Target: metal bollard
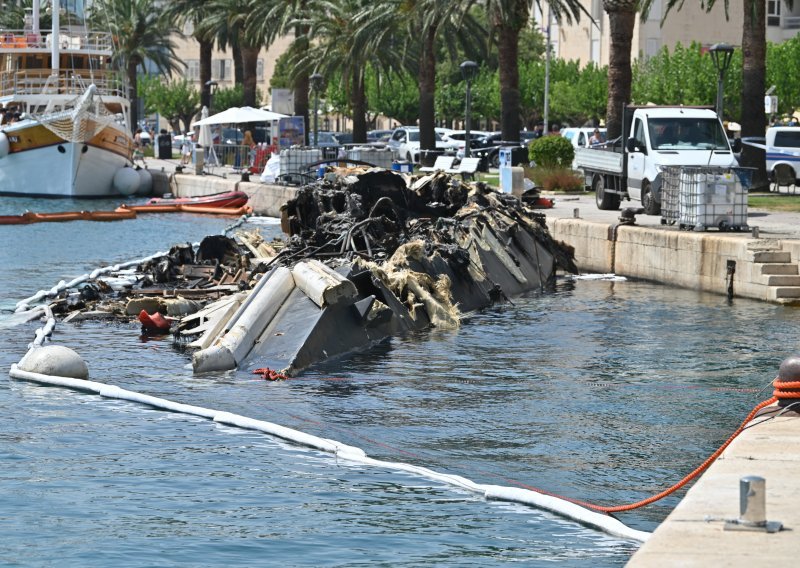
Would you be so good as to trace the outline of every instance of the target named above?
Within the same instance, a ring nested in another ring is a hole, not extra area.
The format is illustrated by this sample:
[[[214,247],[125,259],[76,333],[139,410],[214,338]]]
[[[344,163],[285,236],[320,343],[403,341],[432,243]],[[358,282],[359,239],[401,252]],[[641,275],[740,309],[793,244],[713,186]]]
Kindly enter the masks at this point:
[[[580,217],[579,208],[574,208],[573,211],[573,218],[579,219]]]
[[[752,237],[758,239],[760,235],[759,228],[758,226],[754,226],[753,228],[752,226]]]
[[[739,523],[751,526],[761,527],[766,526],[765,483],[765,479],[758,476],[747,476],[740,479],[740,512]]]
[[[778,521],[768,521],[766,517],[766,483],[764,478],[757,476],[745,476],[740,479],[740,515],[738,519],[725,521],[724,530],[753,531],[758,531],[770,533],[775,533],[783,530],[783,524]]]

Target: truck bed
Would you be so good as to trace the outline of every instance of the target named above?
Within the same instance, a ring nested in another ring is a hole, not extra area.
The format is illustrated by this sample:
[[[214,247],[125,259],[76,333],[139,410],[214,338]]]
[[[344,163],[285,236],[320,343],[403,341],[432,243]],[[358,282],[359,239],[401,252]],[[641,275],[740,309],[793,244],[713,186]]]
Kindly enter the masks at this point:
[[[577,148],[575,151],[575,162],[577,169],[605,172],[606,173],[623,174],[623,162],[624,154],[609,149],[591,148]]]

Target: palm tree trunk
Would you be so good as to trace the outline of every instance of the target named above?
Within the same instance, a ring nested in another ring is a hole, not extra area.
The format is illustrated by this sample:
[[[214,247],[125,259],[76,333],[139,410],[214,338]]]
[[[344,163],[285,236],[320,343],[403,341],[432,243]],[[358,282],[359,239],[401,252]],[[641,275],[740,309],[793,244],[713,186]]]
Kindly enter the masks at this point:
[[[244,85],[246,74],[245,69],[248,63],[244,61],[244,49],[240,47],[241,43],[241,38],[239,43],[234,44],[231,49],[233,58],[234,70],[234,83],[237,85]]]
[[[257,102],[256,97],[257,77],[256,76],[258,56],[260,51],[258,47],[247,46],[241,48],[241,60],[243,64],[244,79],[243,84],[243,101],[245,106],[255,107]]]
[[[137,81],[137,72],[138,64],[136,60],[129,60],[127,64],[126,71],[128,82],[128,98],[130,102],[130,116],[131,124],[128,125],[132,134],[138,127],[138,110]]]
[[[741,133],[742,137],[753,136],[763,136],[767,120],[763,100],[766,82],[765,62],[766,58],[765,2],[758,0],[744,0],[744,16],[742,42],[743,61],[742,66],[742,96]],[[754,188],[768,187],[764,150],[744,145],[741,157],[741,166],[756,168],[752,183]]]
[[[419,111],[420,145],[421,150],[435,150],[435,95],[436,63],[435,50],[436,28],[432,26],[426,30],[423,40],[422,51],[420,59],[419,80]]]
[[[310,130],[309,111],[309,78],[306,74],[302,74],[294,79],[293,85],[294,101],[294,116],[303,116],[306,135],[306,143],[310,144],[309,139]],[[295,26],[295,41],[299,53],[306,53],[309,47],[308,34],[308,26]]]
[[[518,57],[519,25],[508,25],[500,24],[497,31],[498,45],[498,59],[501,107],[501,125],[502,141],[519,141],[521,126]]]
[[[196,38],[199,44],[200,56],[199,68],[200,78],[200,97],[201,105],[211,109],[211,101],[210,88],[207,84],[211,79],[211,69],[213,45],[213,41]]]
[[[609,14],[610,44],[608,74],[608,100],[606,112],[607,139],[616,138],[622,134],[622,119],[624,105],[630,102],[632,77],[631,62],[631,47],[636,15],[637,2],[616,2],[604,1],[604,9]]]
[[[366,143],[367,139],[367,121],[366,117],[367,109],[367,102],[363,72],[361,69],[356,69],[353,74],[351,89],[351,103],[353,115],[353,143]]]

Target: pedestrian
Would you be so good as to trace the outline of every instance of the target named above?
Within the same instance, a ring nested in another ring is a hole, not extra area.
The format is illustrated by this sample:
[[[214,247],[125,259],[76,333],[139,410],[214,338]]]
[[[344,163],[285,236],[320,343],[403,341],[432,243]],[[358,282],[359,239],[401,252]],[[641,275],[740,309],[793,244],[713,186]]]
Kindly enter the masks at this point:
[[[192,144],[190,135],[187,131],[184,135],[181,148],[181,165],[187,165],[191,162],[192,148]]]
[[[146,167],[146,164],[143,151],[142,130],[138,128],[135,132],[133,142],[134,147],[133,156],[133,160],[134,164],[137,160],[142,160],[142,165]]]
[[[242,144],[244,146],[247,148],[248,156],[248,163],[246,169],[250,169],[254,164],[256,152],[256,144],[253,138],[252,132],[250,130],[246,130],[243,137]]]
[[[598,128],[595,128],[592,135],[589,139],[589,142],[590,146],[594,146],[602,143],[603,142],[601,133],[600,132]]]

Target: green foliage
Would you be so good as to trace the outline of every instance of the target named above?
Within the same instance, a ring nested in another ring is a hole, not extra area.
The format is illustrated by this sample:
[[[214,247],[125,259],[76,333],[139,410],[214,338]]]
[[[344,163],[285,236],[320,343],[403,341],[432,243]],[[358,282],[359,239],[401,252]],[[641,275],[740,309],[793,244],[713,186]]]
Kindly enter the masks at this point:
[[[562,136],[554,135],[549,135],[533,140],[529,145],[529,157],[538,167],[549,168],[566,168],[570,166],[574,158],[574,149],[571,142]]]
[[[200,94],[190,81],[183,79],[169,81],[161,76],[143,76],[138,83],[138,94],[144,101],[146,115],[155,112],[164,118],[177,130],[188,131],[191,120],[200,110]],[[184,127],[180,128],[178,121],[183,121]]]
[[[800,36],[796,36],[780,44],[768,43],[766,59],[767,70],[766,75],[766,85],[768,89],[773,84],[776,88],[773,94],[778,97],[778,110],[779,114],[791,116],[800,105]]]
[[[688,47],[678,44],[671,53],[665,46],[656,56],[646,59],[640,58],[633,67],[632,101],[636,104],[649,104],[670,105],[681,104],[689,106],[700,105],[714,105],[716,101],[717,83],[717,73],[710,55],[703,52],[699,43],[694,42]],[[724,120],[738,120],[740,116],[742,50],[735,50],[730,67],[726,73],[724,84]]]
[[[373,71],[369,71],[366,76],[366,90],[368,102],[368,107],[370,114],[380,114],[394,119],[403,124],[416,124],[419,114],[419,92],[415,78],[406,72],[389,76],[377,74]]]
[[[233,107],[240,107],[244,105],[244,94],[242,85],[236,85],[232,87],[220,89],[213,95],[211,114],[215,114]]]
[[[536,167],[529,170],[529,174],[536,187],[543,189],[545,191],[578,191],[584,189],[584,182],[583,177],[567,167]]]

